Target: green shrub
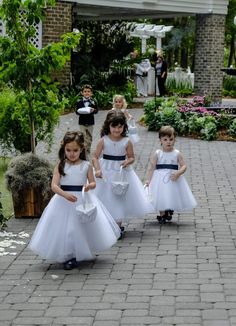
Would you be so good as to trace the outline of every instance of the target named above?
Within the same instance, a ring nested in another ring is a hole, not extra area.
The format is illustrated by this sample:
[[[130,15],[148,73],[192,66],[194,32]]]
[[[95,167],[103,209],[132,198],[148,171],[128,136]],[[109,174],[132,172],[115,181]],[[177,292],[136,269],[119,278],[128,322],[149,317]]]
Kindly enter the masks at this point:
[[[67,87],[69,88],[64,88],[61,92],[60,97],[63,99],[64,103],[64,113],[75,112],[76,106],[76,104],[78,100],[81,96],[81,91],[80,89],[76,87],[72,88],[73,87]]]
[[[193,114],[189,115],[187,122],[188,128],[188,132],[191,134],[198,134],[204,127],[204,118],[199,116],[197,113],[191,113]]]
[[[203,129],[201,131],[201,138],[205,140],[212,140],[216,139],[217,131],[217,127],[215,123],[213,122],[206,122],[206,124],[205,124]]]
[[[220,129],[228,129],[232,121],[232,117],[228,114],[223,112],[221,112],[219,116],[218,118],[217,116],[217,128]]]
[[[160,111],[160,120],[156,123],[158,123],[158,130],[164,125],[170,125],[174,127],[178,133],[179,129],[179,125],[181,124],[181,115],[177,110],[175,107],[166,107],[161,110]]]
[[[13,209],[12,198],[11,193],[7,190],[6,186],[5,175],[9,162],[10,158],[0,157],[0,207],[1,205],[0,212],[0,229],[5,226],[5,222],[12,216]]]
[[[0,229],[6,226],[5,220],[6,222],[6,220],[3,214],[3,207],[1,202],[1,198],[2,194],[0,192]]]
[[[164,125],[170,125],[174,127],[178,133],[182,134],[185,133],[186,125],[184,121],[181,117],[181,113],[177,109],[176,97],[173,97],[163,101],[163,99],[161,98],[156,99],[146,102],[144,106],[145,117],[144,121],[148,126],[149,131],[157,131]]]
[[[112,106],[112,99],[114,94],[114,90],[105,91],[101,91],[99,90],[94,92],[94,98],[96,99],[99,109],[103,108],[106,109],[113,107]]]
[[[235,76],[231,75],[224,75],[223,82],[223,95],[226,96],[236,97],[236,80]]]
[[[45,199],[51,195],[51,186],[50,186],[52,175],[53,168],[51,164],[45,159],[35,155],[31,153],[27,153],[22,155],[14,157],[10,162],[8,166],[7,170],[5,174],[7,188],[20,202],[23,190],[30,188],[35,188],[40,189]]]
[[[230,126],[229,127],[229,134],[232,136],[236,137],[236,118],[234,118]]]
[[[198,135],[200,135],[201,139],[210,140],[216,139],[217,133],[217,123],[216,119],[212,116],[200,116],[196,113],[193,113],[188,117],[187,122],[188,130],[189,134]]]
[[[147,124],[150,128],[150,123],[151,125],[154,119],[155,121],[155,114],[158,108],[161,104],[163,101],[164,100],[160,98],[156,98],[145,102],[144,105],[144,120],[145,124]],[[148,130],[152,130],[152,128]]]
[[[185,100],[174,97],[170,97],[169,99],[158,98],[156,103],[155,100],[147,101],[144,106],[144,117],[141,118],[151,131],[158,131],[162,125],[170,125],[174,127],[179,135],[192,135],[207,140],[212,140],[217,139],[220,130],[231,130],[231,136],[235,137],[235,126],[236,122],[232,122],[232,116],[226,113],[222,107],[222,113],[216,113],[215,111],[206,109],[209,104],[209,98],[196,96],[190,100]]]
[[[2,148],[8,152],[15,149],[22,153],[31,151],[31,127],[29,121],[29,109],[27,99],[27,94],[23,91],[19,92],[15,92],[11,89],[4,89],[0,94],[0,143]],[[57,96],[56,91],[52,92],[50,89],[45,91],[45,95],[41,98],[40,94],[38,94],[38,99],[35,94],[34,104],[35,110],[34,115],[36,120],[34,124],[35,128],[35,137],[36,143],[41,140],[43,140],[50,146],[53,136],[53,130],[59,119],[61,110],[64,104]]]
[[[169,95],[177,95],[181,97],[188,96],[192,94],[193,94],[193,87],[190,80],[182,80],[178,82],[176,80],[174,77],[168,77],[166,81],[166,87]]]

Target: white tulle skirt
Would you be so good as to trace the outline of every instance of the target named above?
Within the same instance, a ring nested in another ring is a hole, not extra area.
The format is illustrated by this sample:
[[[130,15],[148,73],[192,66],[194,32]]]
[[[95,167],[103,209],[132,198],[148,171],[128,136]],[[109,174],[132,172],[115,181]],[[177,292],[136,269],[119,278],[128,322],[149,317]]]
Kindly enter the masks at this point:
[[[108,249],[116,243],[117,239],[120,235],[120,230],[116,223],[102,203],[98,200],[91,190],[90,195],[93,202],[97,207],[97,216],[94,222],[84,224],[80,222],[76,212],[76,206],[81,203],[81,192],[73,193],[78,197],[78,201],[76,203],[72,203],[57,194],[53,196],[53,197],[44,211],[37,225],[29,245],[30,249],[43,258],[51,261],[64,262],[75,257],[77,261],[91,260],[94,258],[94,254]]]
[[[115,172],[111,169],[107,170],[102,169],[104,178],[102,179],[97,178],[96,183],[97,185],[95,191],[98,197],[103,203],[106,207],[114,219],[118,222],[123,221],[127,221],[134,218],[144,218],[147,213],[153,213],[153,208],[148,199],[144,189],[143,185],[133,169],[124,169],[124,173],[125,179],[129,184],[128,190],[125,195],[121,196],[115,195],[112,190],[112,180],[114,180],[114,176]],[[118,171],[115,173],[119,173]]]
[[[177,181],[170,181],[170,174],[173,170],[161,169],[159,170],[155,170],[151,181],[149,187],[150,196],[152,197],[152,201],[154,208],[155,212],[167,210],[173,210],[179,212],[191,210],[196,207],[197,203],[190,189],[184,176],[183,175],[178,178]]]

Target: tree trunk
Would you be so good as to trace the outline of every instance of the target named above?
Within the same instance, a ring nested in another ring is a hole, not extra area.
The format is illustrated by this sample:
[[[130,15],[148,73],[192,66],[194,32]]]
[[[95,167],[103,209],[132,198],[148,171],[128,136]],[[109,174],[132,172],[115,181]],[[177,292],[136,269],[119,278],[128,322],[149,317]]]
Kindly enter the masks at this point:
[[[35,141],[35,129],[34,120],[33,116],[34,117],[32,105],[32,101],[30,100],[28,104],[29,104],[29,116],[30,120],[31,136],[31,151],[34,155],[35,153],[35,146],[36,148]],[[29,81],[28,85],[28,89],[30,93],[32,90],[32,85],[31,81]]]
[[[228,67],[230,67],[235,59],[235,34],[231,34],[230,47],[230,51],[228,61]]]
[[[36,154],[36,150],[35,139],[35,132],[34,119],[33,121],[32,117],[30,117],[31,131],[31,152],[34,154]]]
[[[181,47],[181,61],[180,66],[185,69],[188,67],[188,50],[187,46],[185,47]]]

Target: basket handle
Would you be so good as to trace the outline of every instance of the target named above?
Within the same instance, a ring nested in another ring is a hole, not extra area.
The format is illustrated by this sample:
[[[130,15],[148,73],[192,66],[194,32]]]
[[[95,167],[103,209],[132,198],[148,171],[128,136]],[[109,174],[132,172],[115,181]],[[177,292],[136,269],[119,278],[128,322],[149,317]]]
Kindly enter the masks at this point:
[[[85,189],[83,185],[82,192],[82,203],[84,210],[85,208],[86,199],[85,196],[85,190],[83,189]]]
[[[128,122],[128,126],[133,127],[135,127],[135,122],[134,118],[130,118]]]
[[[145,183],[143,187],[145,188],[143,189],[147,189],[147,193],[150,194],[150,190],[149,185]]]
[[[120,172],[119,170],[120,176],[120,180],[123,181],[124,181],[124,174],[123,170],[124,172],[123,168],[124,169],[122,165],[120,167]]]

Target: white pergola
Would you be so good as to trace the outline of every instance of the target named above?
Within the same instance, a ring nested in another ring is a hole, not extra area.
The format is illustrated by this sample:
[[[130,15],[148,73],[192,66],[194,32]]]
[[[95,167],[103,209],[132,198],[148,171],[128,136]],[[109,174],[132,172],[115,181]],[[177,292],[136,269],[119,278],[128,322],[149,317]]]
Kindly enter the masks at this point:
[[[134,27],[135,25],[134,30],[130,31],[130,36],[133,37],[139,37],[141,40],[141,52],[144,53],[146,52],[146,47],[147,39],[151,37],[155,37],[156,39],[156,49],[161,50],[162,46],[162,38],[165,37],[166,32],[168,32],[172,30],[173,26],[158,25],[148,24],[139,24],[133,23]]]

